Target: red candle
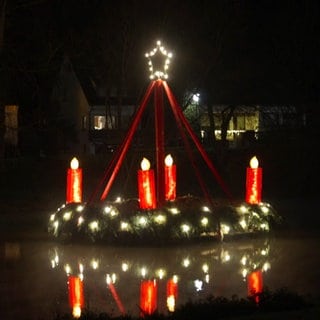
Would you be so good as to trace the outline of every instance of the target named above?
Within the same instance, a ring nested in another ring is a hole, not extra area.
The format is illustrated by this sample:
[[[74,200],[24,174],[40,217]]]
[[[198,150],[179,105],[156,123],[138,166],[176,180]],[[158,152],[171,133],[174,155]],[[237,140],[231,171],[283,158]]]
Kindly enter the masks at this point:
[[[259,301],[259,294],[261,294],[263,289],[263,281],[262,272],[260,269],[249,274],[247,277],[248,292],[248,296],[253,297],[251,296],[256,296],[255,299],[256,303],[260,302]]]
[[[165,199],[168,201],[172,201],[176,199],[176,165],[173,164],[173,160],[172,155],[168,154],[165,159]]]
[[[252,204],[257,204],[261,202],[262,184],[262,168],[259,167],[258,159],[254,156],[250,161],[250,167],[247,168],[246,179],[246,202]]]
[[[141,282],[140,289],[140,308],[142,313],[142,317],[144,314],[150,315],[156,311],[157,307],[157,284],[156,280],[144,280]]]
[[[81,309],[83,308],[84,304],[83,284],[82,280],[78,277],[74,276],[68,276],[68,282],[69,302],[70,306],[72,310],[73,317],[78,318],[81,316]]]
[[[170,312],[174,312],[175,310],[176,302],[178,294],[178,286],[176,277],[173,278],[168,280],[167,283],[166,291],[167,299],[167,307]]]
[[[138,184],[139,200],[140,208],[143,209],[152,209],[156,208],[155,182],[154,172],[150,167],[150,162],[145,158],[144,157],[141,163],[141,170],[138,170]]]
[[[70,168],[68,168],[67,174],[67,178],[66,199],[66,203],[78,203],[82,202],[82,170],[79,166],[79,162],[78,161],[75,157],[71,160],[70,164]]]

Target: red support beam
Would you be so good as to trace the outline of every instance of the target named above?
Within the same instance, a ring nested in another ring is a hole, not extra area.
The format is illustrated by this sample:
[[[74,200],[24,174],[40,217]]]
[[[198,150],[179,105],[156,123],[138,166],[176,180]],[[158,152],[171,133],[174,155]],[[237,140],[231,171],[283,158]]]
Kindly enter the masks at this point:
[[[190,136],[208,167],[227,196],[232,200],[232,195],[227,187],[224,183],[192,128],[186,119],[173,94],[165,81],[159,79],[151,82],[141,103],[126,136],[121,144],[107,169],[101,182],[100,186],[108,179],[107,184],[104,189],[100,198],[101,201],[106,198],[119,171],[132,140],[135,132],[152,93],[154,92],[155,124],[156,170],[156,187],[158,206],[162,206],[165,201],[165,171],[164,162],[165,154],[164,141],[165,137],[164,132],[164,99],[163,94],[166,93],[168,99],[177,123],[192,165],[201,187],[208,201],[211,202],[209,194],[201,177],[200,172],[195,162],[190,143],[186,135],[185,129]],[[87,203],[92,201],[94,194]]]
[[[203,148],[201,143],[194,132],[192,128],[186,119],[173,94],[165,81],[163,81],[163,85],[169,101],[171,105],[171,107],[175,109],[180,119],[184,125],[193,141],[195,144],[198,150],[202,156],[208,167],[211,171],[215,177],[220,186],[227,196],[231,199],[233,198],[229,190],[225,184],[214,166],[211,161],[204,148]]]
[[[148,88],[146,93],[131,125],[127,134],[120,147],[119,151],[119,155],[110,177],[106,186],[100,198],[101,201],[106,198],[119,171],[122,164],[123,160],[132,141],[133,136],[140,121],[143,113],[146,107],[149,100],[151,94],[157,82],[153,81]]]
[[[156,181],[157,203],[160,207],[164,204],[165,200],[165,188],[164,183],[165,179],[164,162],[165,153],[164,152],[164,108],[163,93],[162,80],[158,79],[156,82],[154,99],[155,115],[155,141],[156,163]]]

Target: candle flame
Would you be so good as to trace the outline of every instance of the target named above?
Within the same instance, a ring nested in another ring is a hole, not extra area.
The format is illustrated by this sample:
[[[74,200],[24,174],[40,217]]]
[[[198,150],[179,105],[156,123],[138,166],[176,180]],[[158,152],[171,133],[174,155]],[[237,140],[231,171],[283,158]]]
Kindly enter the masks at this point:
[[[150,169],[150,163],[148,159],[147,158],[143,158],[143,160],[141,162],[141,169],[144,171],[146,171]]]
[[[255,169],[258,168],[259,164],[259,162],[257,158],[255,157],[257,156],[255,156],[251,158],[250,163],[250,167]]]
[[[71,161],[70,164],[71,169],[78,169],[79,167],[79,162],[75,156]]]
[[[168,154],[165,158],[165,165],[168,166],[172,166],[173,164],[173,159],[171,155],[172,154]]]

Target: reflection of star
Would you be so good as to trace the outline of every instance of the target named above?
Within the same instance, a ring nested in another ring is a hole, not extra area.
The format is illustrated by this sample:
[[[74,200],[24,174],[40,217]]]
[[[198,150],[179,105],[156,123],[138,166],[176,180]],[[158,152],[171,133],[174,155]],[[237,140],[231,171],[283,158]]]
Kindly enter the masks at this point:
[[[161,45],[161,41],[157,41],[157,46],[153,50],[148,53],[146,53],[146,57],[148,58],[149,62],[148,62],[150,74],[150,78],[152,79],[156,78],[160,79],[162,78],[167,79],[168,77],[167,71],[169,67],[170,61],[172,54],[167,52],[165,48]]]

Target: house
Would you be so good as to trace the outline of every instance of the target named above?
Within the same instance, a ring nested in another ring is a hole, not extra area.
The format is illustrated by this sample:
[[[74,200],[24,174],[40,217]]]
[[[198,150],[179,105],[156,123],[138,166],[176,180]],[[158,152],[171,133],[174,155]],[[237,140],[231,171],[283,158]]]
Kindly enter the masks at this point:
[[[59,102],[59,113],[70,129],[69,134],[65,134],[63,140],[63,145],[61,149],[65,152],[70,152],[76,154],[93,154],[106,151],[112,151],[120,142],[136,109],[136,105],[128,97],[123,97],[120,102],[119,97],[110,96],[107,99],[103,91],[99,90],[92,80],[87,77],[81,75],[81,73],[76,73],[69,59],[66,57],[62,65],[60,72],[60,79],[53,93],[53,98]],[[121,117],[121,128],[119,128],[119,117]]]
[[[93,154],[112,151],[122,140],[129,126],[137,107],[136,99],[127,97],[105,96],[104,91],[99,89],[94,82],[87,77],[82,77],[80,73],[75,72],[70,61],[66,58],[61,69],[61,81],[55,90],[55,96],[59,98],[62,117],[67,121],[73,132],[72,138],[68,136],[64,138],[64,151],[75,153]],[[233,108],[231,116],[227,126],[226,139],[230,148],[240,148],[260,141],[273,132],[283,129],[287,130],[305,126],[304,118],[294,106],[265,106],[261,105],[245,106],[240,105]],[[193,120],[193,124],[197,123],[194,127],[200,138],[205,141],[211,133],[208,114],[206,106],[201,106],[199,100],[191,106],[196,112],[196,116]],[[215,127],[214,134],[217,141],[221,140],[224,113],[231,106],[223,105],[216,105],[212,106]],[[184,112],[188,120],[188,112],[185,108]]]
[[[296,107],[292,105],[284,106],[269,106],[257,105],[255,106],[236,106],[232,112],[232,115],[227,127],[226,139],[230,148],[239,148],[247,146],[253,143],[258,143],[270,136],[284,131],[288,132],[305,126],[305,117],[299,113]],[[229,109],[227,105],[213,105],[213,113],[215,128],[215,138],[218,142],[222,137],[222,131],[223,115],[224,111]],[[210,132],[209,118],[206,109],[203,109],[200,118],[200,135],[203,140]]]

